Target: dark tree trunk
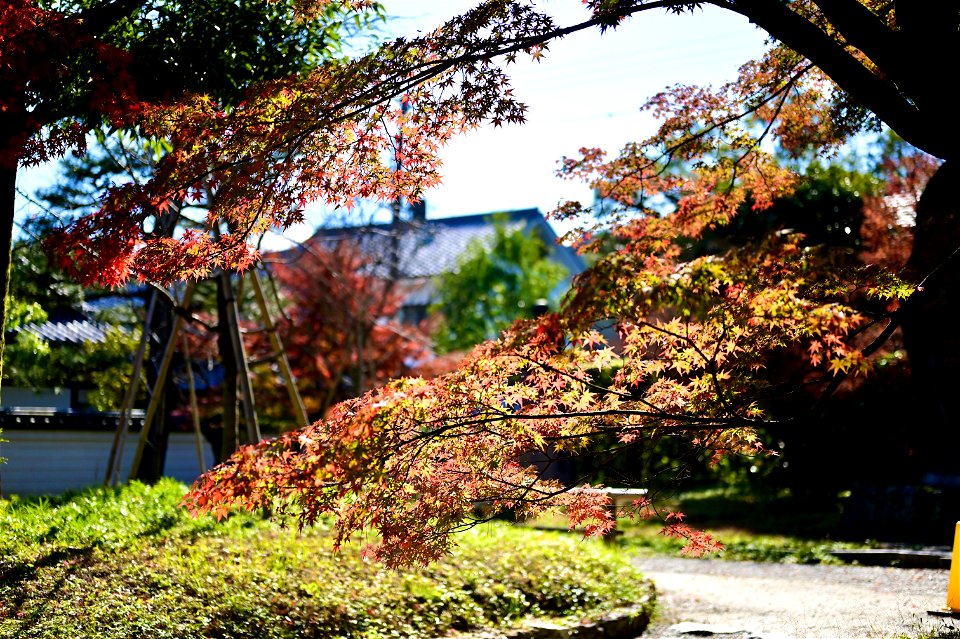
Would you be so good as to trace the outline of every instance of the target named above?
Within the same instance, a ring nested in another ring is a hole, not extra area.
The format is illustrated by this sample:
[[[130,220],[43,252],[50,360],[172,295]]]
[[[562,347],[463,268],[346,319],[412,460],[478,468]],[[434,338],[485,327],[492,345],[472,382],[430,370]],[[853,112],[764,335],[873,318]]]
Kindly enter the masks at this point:
[[[237,355],[234,350],[228,319],[227,305],[233,301],[233,290],[228,277],[217,277],[218,336],[217,340],[221,361],[224,371],[222,393],[222,434],[220,460],[227,459],[237,448],[239,443],[238,394],[238,372]]]
[[[9,290],[13,225],[15,208],[17,167],[0,163],[0,192],[7,193],[7,203],[0,214],[0,294],[0,337],[0,379],[2,379],[3,365],[3,356],[5,343],[6,301]]]
[[[16,103],[9,95],[4,95],[4,102],[9,109],[0,113],[0,168],[0,193],[5,193],[6,203],[0,212],[0,381],[3,373],[3,359],[6,335],[7,297],[9,293],[14,221],[16,208],[16,182],[19,160],[23,154],[22,142],[16,135],[25,128],[26,118],[25,112],[15,108],[11,110],[11,106]]]
[[[956,190],[960,182],[960,161],[946,161],[931,178],[917,205],[914,246],[908,265],[908,276],[922,286],[904,306],[904,339],[912,372],[911,393],[916,426],[925,430],[923,468],[934,477],[960,475],[960,456],[956,453],[953,436],[960,423],[960,253],[960,203]]]
[[[157,415],[152,421],[146,444],[136,475],[137,480],[148,484],[156,483],[163,476],[171,426],[171,413],[174,406],[175,389],[170,386],[173,382],[169,370],[160,393],[161,397]],[[149,364],[145,370],[149,388],[158,389],[158,370],[171,335],[173,320],[173,304],[165,296],[158,296],[157,304],[149,325],[143,328],[149,331]]]

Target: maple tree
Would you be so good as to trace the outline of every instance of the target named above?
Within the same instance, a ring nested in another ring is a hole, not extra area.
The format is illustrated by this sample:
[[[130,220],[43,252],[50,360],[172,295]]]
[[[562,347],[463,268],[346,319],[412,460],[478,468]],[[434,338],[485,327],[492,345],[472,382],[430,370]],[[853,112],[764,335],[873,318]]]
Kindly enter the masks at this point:
[[[335,403],[357,396],[394,378],[409,374],[413,364],[425,355],[429,341],[427,334],[419,326],[403,325],[396,318],[403,295],[396,281],[387,277],[386,266],[361,249],[357,242],[345,238],[329,243],[317,238],[293,249],[269,266],[276,283],[283,314],[278,320],[278,327],[292,371],[298,380],[298,386],[310,415],[320,417]],[[254,357],[272,347],[260,335],[250,349]]]
[[[327,419],[295,434],[241,450],[229,463],[204,477],[187,499],[191,508],[223,514],[234,504],[296,513],[307,524],[325,513],[337,514],[340,540],[368,527],[381,533],[374,552],[390,562],[429,560],[449,547],[451,533],[476,521],[476,502],[528,515],[548,506],[565,506],[573,524],[586,523],[591,534],[613,526],[605,494],[593,486],[567,487],[540,478],[541,468],[520,463],[526,453],[577,454],[594,436],[614,436],[622,452],[657,437],[680,437],[719,454],[761,449],[755,428],[770,422],[766,405],[792,381],[832,394],[849,375],[871,369],[871,357],[900,325],[929,418],[946,427],[957,409],[946,390],[957,380],[956,289],[959,228],[951,192],[958,148],[941,88],[944,66],[955,65],[958,15],[950,3],[880,0],[717,0],[702,2],[587,0],[588,15],[579,25],[559,26],[532,1],[490,0],[422,37],[396,40],[368,56],[325,64],[309,74],[261,84],[230,109],[202,95],[174,103],[141,105],[132,116],[145,133],[174,141],[150,183],[118,186],[105,194],[99,213],[81,219],[50,243],[82,274],[113,285],[133,276],[159,281],[202,275],[222,265],[244,268],[256,257],[246,240],[271,226],[299,221],[306,201],[348,206],[358,197],[415,199],[440,178],[436,152],[452,135],[483,122],[520,122],[525,114],[501,65],[523,54],[541,58],[551,40],[579,30],[618,28],[654,9],[682,14],[709,5],[742,14],[772,37],[766,56],[743,66],[736,81],[716,89],[677,86],[651,98],[646,107],[663,123],[657,133],[611,157],[593,148],[563,162],[563,174],[587,181],[611,207],[594,213],[573,202],[556,213],[589,221],[581,243],[590,247],[590,231],[608,230],[623,248],[579,277],[561,312],[514,325],[498,342],[479,346],[457,372],[431,380],[401,380],[334,407]],[[774,139],[783,153],[829,155],[855,134],[883,123],[915,147],[943,160],[918,201],[912,251],[904,278],[878,269],[835,269],[829,256],[790,234],[774,235],[724,253],[686,259],[682,250],[692,239],[735,218],[745,205],[761,211],[796,188],[798,175],[766,152],[763,142]],[[190,204],[210,185],[217,187],[207,224],[226,221],[232,230],[218,238],[195,232],[164,239],[144,232],[139,222],[172,201]],[[712,548],[714,541],[689,529],[677,514],[667,514],[665,532],[687,537],[694,552]],[[764,372],[768,363],[787,347],[809,354],[796,370]],[[858,312],[853,294],[884,301],[881,313]],[[669,212],[650,206],[660,193],[676,202]],[[656,506],[641,499],[633,509],[644,515]],[[390,101],[402,94],[404,109]]]

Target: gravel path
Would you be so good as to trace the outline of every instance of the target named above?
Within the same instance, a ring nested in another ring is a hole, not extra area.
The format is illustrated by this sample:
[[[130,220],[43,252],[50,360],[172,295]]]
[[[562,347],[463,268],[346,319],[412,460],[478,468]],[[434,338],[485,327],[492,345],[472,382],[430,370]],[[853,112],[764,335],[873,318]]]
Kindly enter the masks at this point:
[[[948,570],[849,566],[799,565],[654,557],[637,560],[637,566],[656,583],[660,606],[660,616],[644,635],[644,639],[709,636],[725,639],[878,639],[905,635],[911,637],[954,622],[931,615],[926,611],[944,608],[948,578]],[[711,624],[697,633],[695,624]]]

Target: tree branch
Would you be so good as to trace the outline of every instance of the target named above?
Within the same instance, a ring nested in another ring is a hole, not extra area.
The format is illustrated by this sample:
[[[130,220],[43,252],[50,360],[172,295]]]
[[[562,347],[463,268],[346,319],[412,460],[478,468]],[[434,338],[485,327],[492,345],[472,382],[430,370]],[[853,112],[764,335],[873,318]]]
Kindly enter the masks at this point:
[[[947,158],[958,154],[958,132],[942,126],[940,122],[929,122],[927,117],[899,91],[896,85],[866,68],[839,43],[819,28],[784,4],[767,0],[738,0],[735,11],[748,18],[786,46],[804,56],[816,65],[843,90],[868,109],[910,143],[940,158]]]
[[[885,70],[899,67],[904,60],[895,37],[895,33],[884,24],[879,17],[856,0],[813,0],[824,15],[847,41],[862,52],[870,59]]]

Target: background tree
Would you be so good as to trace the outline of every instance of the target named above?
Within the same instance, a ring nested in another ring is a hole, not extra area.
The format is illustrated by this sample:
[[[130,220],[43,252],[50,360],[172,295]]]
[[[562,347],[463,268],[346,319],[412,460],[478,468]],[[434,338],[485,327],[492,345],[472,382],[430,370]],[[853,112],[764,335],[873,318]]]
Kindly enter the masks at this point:
[[[291,259],[270,265],[284,310],[279,327],[291,367],[300,383],[300,389],[309,414],[318,419],[335,403],[360,395],[393,379],[409,373],[413,364],[425,354],[429,338],[420,327],[401,324],[396,318],[403,295],[395,281],[390,279],[387,268],[350,240],[341,240],[334,245],[324,245],[322,241],[310,242],[290,252]]]
[[[458,261],[454,271],[440,275],[436,282],[438,298],[429,311],[441,314],[441,320],[433,334],[436,350],[440,353],[468,349],[486,340],[494,338],[518,318],[533,318],[538,301],[554,297],[558,286],[569,274],[563,266],[549,259],[548,249],[538,236],[524,229],[508,229],[504,218],[496,218],[494,225],[494,236],[489,244],[475,240]]]
[[[96,312],[81,313],[82,306],[115,293],[101,289],[84,289],[51,266],[35,237],[49,227],[49,220],[32,220],[26,224],[25,233],[29,235],[15,244],[12,253],[12,281],[8,297],[9,313],[6,327],[7,333],[28,324],[43,324],[49,320],[60,321],[92,318],[105,328],[104,340],[95,342],[77,343],[65,342],[53,344],[30,331],[17,331],[15,339],[4,352],[4,383],[34,389],[80,385],[88,388],[87,400],[97,410],[116,410],[131,374],[130,355],[138,338],[140,328],[131,310],[123,306],[106,307]]]
[[[9,346],[5,355],[6,370],[4,380],[8,385],[36,390],[51,388],[79,387],[87,390],[85,401],[96,411],[114,411],[119,409],[124,390],[130,383],[132,369],[129,356],[139,340],[139,327],[133,328],[127,325],[111,324],[107,318],[101,318],[105,326],[103,339],[76,344],[68,342],[52,344],[38,335],[25,330],[18,331],[15,340]],[[50,317],[37,303],[25,303],[11,297],[7,328],[8,332],[30,324],[44,324]]]

